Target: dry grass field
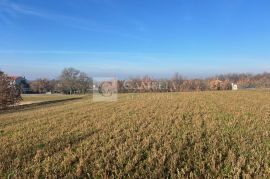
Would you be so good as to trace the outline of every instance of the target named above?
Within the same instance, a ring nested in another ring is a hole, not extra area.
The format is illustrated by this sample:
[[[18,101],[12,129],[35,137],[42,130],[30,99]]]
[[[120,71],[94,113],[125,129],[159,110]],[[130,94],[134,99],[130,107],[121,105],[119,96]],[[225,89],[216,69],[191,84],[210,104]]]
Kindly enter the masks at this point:
[[[0,114],[0,177],[49,177],[56,177],[119,178],[179,178],[188,177],[192,178],[241,177],[247,178],[254,177],[270,177],[270,91],[228,91],[226,92],[214,92],[135,94],[120,94],[118,102],[99,102],[93,103],[90,96],[75,100],[56,103],[40,105],[30,109],[14,110]]]
[[[41,94],[24,94],[23,96],[22,94],[23,102],[22,100],[21,104],[27,104],[38,103],[42,102],[51,101],[62,100],[76,98],[81,96],[77,95],[69,95],[55,94],[51,95]]]

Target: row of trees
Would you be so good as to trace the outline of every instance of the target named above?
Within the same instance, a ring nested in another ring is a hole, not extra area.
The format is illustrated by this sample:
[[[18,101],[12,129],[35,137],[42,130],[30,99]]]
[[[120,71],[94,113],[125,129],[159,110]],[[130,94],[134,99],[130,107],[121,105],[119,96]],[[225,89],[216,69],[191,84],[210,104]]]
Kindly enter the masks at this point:
[[[170,79],[163,79],[159,80],[151,78],[148,76],[141,78],[134,78],[127,81],[118,81],[118,91],[123,92],[155,92],[162,91],[170,92],[193,91],[217,90],[232,90],[232,83],[237,84],[239,89],[256,88],[270,88],[270,73],[265,73],[253,75],[251,74],[233,74],[219,75],[212,77],[204,79],[193,79],[191,80],[185,79],[177,73]]]
[[[239,74],[234,74],[218,75],[217,77],[221,80],[228,80],[232,82],[237,83],[240,88],[269,88],[270,86],[270,73],[268,73],[264,72],[266,73],[256,74],[245,73]]]
[[[121,80],[117,81],[117,87],[118,92],[153,92],[158,91],[162,92],[183,91],[194,91],[217,90],[231,90],[231,83],[237,84],[239,88],[270,88],[270,73],[264,73],[255,75],[249,74],[234,74],[218,75],[210,78],[204,79],[193,79],[191,80],[185,79],[177,73],[170,79],[155,79],[148,76],[144,76],[143,78],[132,78],[128,80]],[[47,93],[45,92],[60,93],[70,94],[79,93],[84,93],[88,92],[92,90],[93,83],[92,78],[85,73],[73,68],[65,68],[57,80],[39,79],[33,81],[29,84],[33,93]]]
[[[30,85],[32,92],[37,93],[41,93],[52,92],[69,94],[80,93],[85,93],[90,89],[92,88],[92,78],[88,77],[89,76],[85,73],[73,68],[65,68],[62,72],[58,80],[38,79],[34,81],[31,82]]]
[[[231,83],[237,84],[239,88],[270,88],[270,73],[265,73],[253,75],[251,74],[232,74],[220,75],[205,79],[193,79],[191,80],[185,79],[177,73],[170,79],[155,79],[145,75],[143,78],[132,78],[128,80],[115,80],[113,83],[118,92],[170,92],[193,91],[218,90],[231,90],[232,86]],[[58,80],[38,79],[31,82],[30,85],[32,92],[37,93],[46,93],[46,92],[70,94],[79,93],[85,93],[93,90],[93,80],[85,73],[73,68],[65,68],[62,72]],[[13,78],[10,77],[0,71],[0,109],[18,103],[22,99],[21,94],[20,85],[16,84]],[[100,89],[103,90],[107,89]]]
[[[145,76],[141,78],[133,78],[126,80],[117,80],[117,88],[118,92],[170,92],[193,91],[218,90],[231,90],[232,88],[231,82],[237,84],[239,88],[270,88],[270,73],[264,73],[255,75],[249,74],[233,74],[219,75],[212,77],[204,79],[185,79],[177,73],[170,79],[155,79],[148,76]],[[87,74],[73,68],[65,68],[62,72],[58,80],[54,80],[40,79],[31,82],[31,87],[32,91],[38,93],[42,93],[50,91],[54,92],[70,94],[77,93],[85,93],[92,90],[93,83],[92,78],[88,77]]]
[[[145,75],[143,78],[132,78],[128,80],[117,80],[112,83],[116,87],[118,92],[170,92],[193,91],[218,90],[231,90],[232,86],[231,83],[237,84],[239,88],[270,88],[270,73],[265,73],[253,75],[251,74],[232,74],[220,75],[205,79],[193,79],[191,80],[185,79],[177,73],[170,79],[155,79]],[[77,93],[85,93],[93,90],[93,80],[85,73],[73,68],[65,68],[62,72],[58,80],[38,79],[30,83],[32,92],[37,93],[47,93],[45,92],[72,94]],[[20,101],[21,99],[21,93],[20,86],[10,77],[0,71],[0,108],[12,105]]]

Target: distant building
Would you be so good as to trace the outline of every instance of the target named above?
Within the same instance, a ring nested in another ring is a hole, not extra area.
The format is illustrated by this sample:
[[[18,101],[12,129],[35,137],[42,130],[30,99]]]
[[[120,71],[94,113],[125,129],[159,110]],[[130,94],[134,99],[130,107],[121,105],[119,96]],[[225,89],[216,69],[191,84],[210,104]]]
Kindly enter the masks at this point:
[[[238,85],[233,83],[232,84],[232,90],[238,90]]]
[[[30,92],[30,86],[25,77],[21,77],[21,76],[18,77],[14,76],[9,77],[14,81],[15,85],[17,85],[22,91],[22,93],[26,93]]]

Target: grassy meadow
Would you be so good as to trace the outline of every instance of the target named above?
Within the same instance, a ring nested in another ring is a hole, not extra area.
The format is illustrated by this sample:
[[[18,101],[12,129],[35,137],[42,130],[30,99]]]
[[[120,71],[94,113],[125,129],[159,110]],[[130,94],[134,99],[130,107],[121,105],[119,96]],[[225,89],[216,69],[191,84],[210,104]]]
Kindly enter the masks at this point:
[[[6,112],[0,111],[0,177],[21,177],[50,178],[55,177],[116,178],[194,178],[241,177],[245,178],[270,176],[270,91],[225,91],[223,92],[201,92],[169,93],[119,94],[118,102],[92,102],[91,96],[85,96],[79,99],[63,101],[56,103],[48,103],[34,107],[12,110]],[[29,96],[28,101],[43,101],[37,97],[31,100]]]
[[[23,101],[22,99],[21,104],[28,104],[44,102],[52,101],[63,100],[70,99],[74,98],[81,97],[80,95],[70,95],[54,94],[50,95],[44,94],[24,94],[22,95]]]

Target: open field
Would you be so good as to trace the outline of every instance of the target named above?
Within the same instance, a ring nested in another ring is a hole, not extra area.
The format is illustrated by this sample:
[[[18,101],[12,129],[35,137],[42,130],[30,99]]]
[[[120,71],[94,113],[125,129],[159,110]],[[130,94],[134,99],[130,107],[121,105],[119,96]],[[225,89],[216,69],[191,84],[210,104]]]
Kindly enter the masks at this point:
[[[75,100],[37,106],[30,110],[26,108],[16,111],[0,114],[0,177],[12,176],[17,177],[77,177],[101,178],[108,177],[158,178],[195,177],[254,177],[258,176],[265,177],[270,176],[270,91],[228,91],[226,92],[164,93],[148,94],[120,94],[118,102],[103,102],[93,103],[90,96]]]

